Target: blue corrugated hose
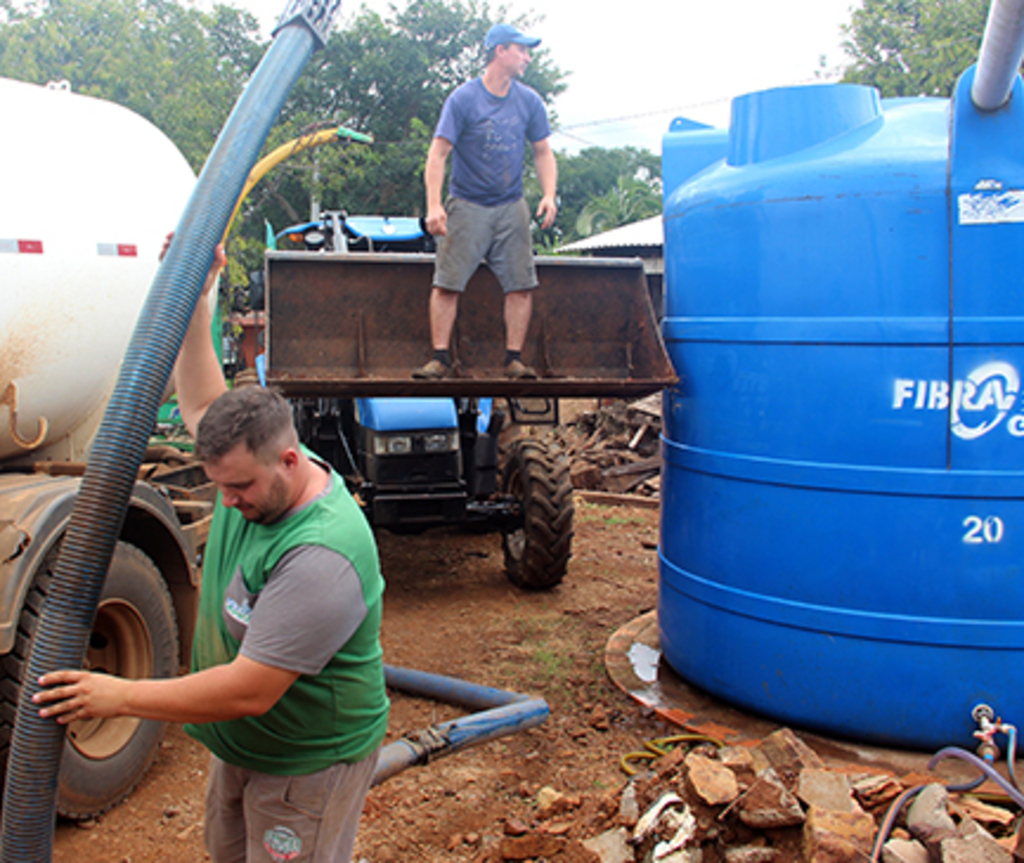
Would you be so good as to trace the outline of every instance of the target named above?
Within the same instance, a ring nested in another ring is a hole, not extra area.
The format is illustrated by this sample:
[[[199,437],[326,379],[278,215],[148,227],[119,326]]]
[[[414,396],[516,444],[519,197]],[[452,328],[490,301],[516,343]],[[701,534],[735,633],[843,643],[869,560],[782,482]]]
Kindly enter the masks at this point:
[[[267,135],[295,81],[323,37],[299,17],[281,28],[232,112],[209,157],[176,230],[176,238],[156,276],[130,342],[114,392],[98,432],[54,572],[45,612],[33,637],[17,713],[3,800],[2,837],[4,863],[51,860],[59,763],[66,727],[40,718],[30,699],[40,689],[36,681],[45,671],[80,666],[110,560],[125,517],[132,489],[165,387],[228,218]],[[336,4],[325,15],[331,19]]]

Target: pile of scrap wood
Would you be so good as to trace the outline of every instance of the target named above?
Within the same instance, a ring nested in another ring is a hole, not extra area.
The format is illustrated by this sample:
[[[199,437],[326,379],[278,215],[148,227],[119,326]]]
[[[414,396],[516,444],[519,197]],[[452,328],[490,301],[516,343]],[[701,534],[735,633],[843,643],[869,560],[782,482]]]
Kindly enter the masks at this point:
[[[572,485],[578,489],[655,497],[659,495],[661,461],[659,440],[662,427],[660,393],[635,401],[612,400],[599,406],[594,410],[581,413],[571,423],[557,427],[555,434],[570,458]]]

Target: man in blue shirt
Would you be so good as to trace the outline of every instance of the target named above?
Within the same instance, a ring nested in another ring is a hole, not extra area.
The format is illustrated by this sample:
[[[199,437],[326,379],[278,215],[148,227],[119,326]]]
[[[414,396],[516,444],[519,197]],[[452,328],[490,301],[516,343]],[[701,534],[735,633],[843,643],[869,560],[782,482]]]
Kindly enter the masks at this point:
[[[497,24],[486,35],[487,62],[483,75],[458,87],[446,100],[425,164],[426,224],[429,232],[440,239],[429,308],[434,358],[412,373],[415,378],[436,379],[448,377],[452,371],[450,338],[457,315],[459,296],[482,260],[488,264],[503,288],[506,337],[505,374],[514,379],[536,378],[536,373],[522,362],[521,355],[532,312],[532,291],[537,285],[530,231],[530,212],[523,196],[522,180],[524,145],[530,141],[542,195],[536,214],[545,230],[553,224],[556,216],[557,166],[549,141],[550,129],[544,104],[537,92],[518,81],[531,59],[530,52],[541,40],[526,36],[511,25]],[[448,200],[442,205],[442,190],[448,154],[453,154]]]

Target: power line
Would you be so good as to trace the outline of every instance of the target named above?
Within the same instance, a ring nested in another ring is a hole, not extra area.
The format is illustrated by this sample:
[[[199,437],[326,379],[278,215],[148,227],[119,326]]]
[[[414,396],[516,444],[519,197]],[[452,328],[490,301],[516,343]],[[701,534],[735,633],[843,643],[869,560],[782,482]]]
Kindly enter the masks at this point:
[[[635,121],[668,114],[676,114],[702,108],[717,106],[730,101],[735,97],[727,96],[707,100],[631,114],[608,118],[574,123],[558,126],[554,131],[585,143],[591,143],[572,134],[568,131]],[[812,83],[825,83],[843,73],[845,70],[829,70],[810,77],[807,77],[791,83],[777,86],[799,86]]]
[[[723,97],[717,99],[673,107],[652,110],[645,112],[604,119],[580,122],[558,127],[557,131],[564,133],[568,130],[626,122],[683,111],[712,106],[729,101],[731,97]]]

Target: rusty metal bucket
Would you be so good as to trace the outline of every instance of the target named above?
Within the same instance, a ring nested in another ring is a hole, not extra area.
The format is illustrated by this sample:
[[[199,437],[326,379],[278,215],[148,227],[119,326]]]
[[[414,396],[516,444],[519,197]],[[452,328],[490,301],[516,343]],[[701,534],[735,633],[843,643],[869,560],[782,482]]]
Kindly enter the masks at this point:
[[[434,257],[428,254],[269,252],[266,258],[268,380],[289,396],[605,396],[638,397],[672,386],[677,380],[665,349],[648,294],[643,267],[639,259],[537,258],[539,287],[534,294],[534,309],[523,359],[538,371],[538,381],[508,381],[503,375],[504,349],[503,294],[489,268],[479,267],[461,300],[452,346],[457,376],[441,381],[412,380],[411,371],[431,358],[428,312]]]

